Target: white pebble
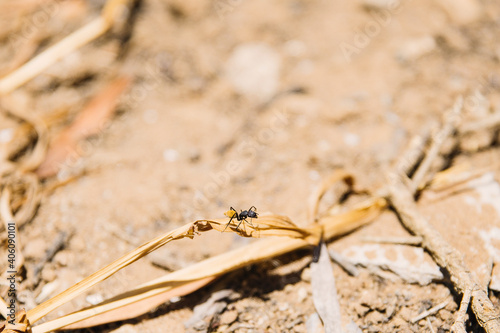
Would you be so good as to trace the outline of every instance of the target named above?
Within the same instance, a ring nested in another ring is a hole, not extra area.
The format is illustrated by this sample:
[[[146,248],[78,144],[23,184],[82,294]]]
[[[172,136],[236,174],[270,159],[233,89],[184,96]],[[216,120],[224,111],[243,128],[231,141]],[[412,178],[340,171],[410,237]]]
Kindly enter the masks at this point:
[[[353,147],[358,145],[360,141],[360,139],[358,135],[351,133],[346,133],[344,136],[344,141],[346,145]]]
[[[105,299],[103,299],[102,295],[98,294],[91,294],[86,297],[86,300],[89,304],[94,305],[101,303]]]
[[[404,61],[408,61],[415,60],[431,52],[435,49],[437,45],[435,39],[431,36],[423,36],[425,37],[416,38],[408,41],[404,43],[400,49],[397,54],[398,58]]]
[[[6,129],[0,130],[0,143],[6,143],[10,142],[13,138],[14,134],[14,130],[12,128],[8,128]]]
[[[173,162],[177,161],[179,157],[179,153],[177,150],[173,149],[165,149],[163,152],[163,157],[165,161],[169,162]]]
[[[235,91],[251,99],[255,99],[259,102],[264,102],[268,100],[278,92],[281,63],[281,57],[276,51],[266,44],[258,43],[248,43],[239,46],[235,49],[227,62],[225,69],[226,76],[232,85]]]

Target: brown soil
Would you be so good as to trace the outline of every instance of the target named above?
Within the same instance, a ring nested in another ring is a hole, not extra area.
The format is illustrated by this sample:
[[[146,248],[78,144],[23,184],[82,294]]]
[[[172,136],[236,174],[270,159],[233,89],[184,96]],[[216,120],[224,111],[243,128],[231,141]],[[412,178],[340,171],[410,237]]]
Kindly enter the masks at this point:
[[[500,5],[493,1],[400,1],[397,6],[384,9],[384,1],[214,1],[146,0],[137,2],[128,38],[123,39],[123,30],[107,34],[63,59],[16,91],[36,115],[43,116],[62,109],[69,109],[67,117],[49,130],[53,137],[71,122],[86,101],[120,72],[135,78],[109,125],[87,140],[85,153],[62,171],[81,176],[43,197],[35,218],[21,230],[28,271],[34,267],[62,231],[73,233],[68,242],[41,271],[41,282],[36,290],[24,290],[25,306],[33,307],[42,288],[50,282],[57,282],[49,296],[53,296],[154,236],[200,218],[221,218],[230,205],[239,210],[255,205],[259,211],[288,215],[297,225],[306,225],[308,197],[316,185],[338,167],[354,173],[359,188],[373,190],[384,184],[384,175],[412,136],[436,125],[459,94],[465,95],[466,105],[464,123],[499,109]],[[203,303],[216,291],[229,288],[238,294],[217,317],[220,331],[253,332],[315,332],[309,268],[312,252],[304,250],[239,270],[194,293],[133,320],[96,327],[84,332],[181,332],[207,329],[200,324],[185,328],[195,306]],[[354,278],[336,265],[334,270],[344,322],[352,320],[365,332],[432,332],[449,332],[460,300],[446,276],[434,279],[427,284],[411,283],[384,269],[358,267],[361,273]],[[491,277],[491,263],[500,259],[499,212],[495,199],[500,199],[497,137],[471,137],[451,164],[467,163],[473,171],[486,168],[493,173],[480,184],[467,186],[457,193],[427,192],[420,197],[419,207],[446,240],[462,252],[468,264],[487,286]],[[174,242],[132,265],[47,317],[51,318],[88,306],[93,299],[106,299],[146,281],[249,242],[235,234],[211,232],[194,239]],[[42,41],[39,52],[98,15],[103,1],[55,1],[57,8],[50,20],[36,26],[36,33]],[[353,248],[365,246],[363,236],[407,236],[392,212],[387,212],[370,225],[328,245],[348,257]],[[254,47],[259,57],[246,59],[250,70],[239,72],[235,52],[245,46]],[[451,301],[441,311],[413,324],[412,317],[446,300]],[[253,65],[259,70],[261,61],[272,67],[252,84]],[[4,64],[14,56],[6,38],[0,50]],[[18,123],[0,114],[0,130],[16,127]],[[482,333],[471,312],[470,331]],[[500,304],[498,291],[490,294],[495,306]],[[387,247],[386,257],[395,259],[392,246]],[[422,260],[434,265],[427,253]],[[28,20],[35,12],[22,13]],[[366,258],[375,258],[378,254],[366,253]]]

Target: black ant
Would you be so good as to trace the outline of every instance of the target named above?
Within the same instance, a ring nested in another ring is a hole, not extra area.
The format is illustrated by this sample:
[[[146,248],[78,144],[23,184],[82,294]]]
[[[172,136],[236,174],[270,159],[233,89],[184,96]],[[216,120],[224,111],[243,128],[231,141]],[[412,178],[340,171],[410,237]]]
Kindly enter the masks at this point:
[[[251,220],[247,222],[247,218],[258,218],[258,213],[256,212],[256,208],[255,206],[251,206],[248,210],[241,211],[238,215],[237,211],[232,207],[230,207],[230,210],[223,214],[225,215],[229,217],[230,217],[230,219],[223,231],[224,232],[231,223],[234,218],[236,218],[239,222],[238,226],[236,228],[237,231],[239,227],[243,221],[244,221],[248,223],[253,227],[253,223],[252,225]]]

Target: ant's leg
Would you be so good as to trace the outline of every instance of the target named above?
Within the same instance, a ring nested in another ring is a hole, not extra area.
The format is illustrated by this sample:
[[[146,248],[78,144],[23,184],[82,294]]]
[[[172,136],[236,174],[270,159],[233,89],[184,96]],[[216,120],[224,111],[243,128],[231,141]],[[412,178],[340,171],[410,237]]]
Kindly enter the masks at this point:
[[[225,231],[229,225],[230,225],[232,221],[235,216],[234,214],[230,219],[226,226],[222,232],[226,232]]]
[[[240,221],[238,225],[235,230],[238,231],[239,226],[240,226],[243,221],[246,221],[246,219],[240,219],[242,220],[238,220]]]

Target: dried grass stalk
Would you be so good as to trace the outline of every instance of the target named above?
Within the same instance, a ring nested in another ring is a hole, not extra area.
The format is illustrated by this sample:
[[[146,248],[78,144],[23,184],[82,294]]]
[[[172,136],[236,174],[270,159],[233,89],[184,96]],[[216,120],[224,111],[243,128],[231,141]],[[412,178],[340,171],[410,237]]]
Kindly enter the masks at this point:
[[[157,296],[168,292],[170,297],[181,294],[191,285],[199,283],[199,288],[218,276],[242,267],[317,243],[322,227],[326,239],[334,237],[353,230],[374,219],[386,205],[386,201],[382,199],[368,200],[351,211],[321,219],[318,225],[310,228],[298,228],[288,218],[276,215],[261,216],[251,224],[242,223],[236,232],[237,221],[233,221],[226,232],[234,231],[245,237],[284,236],[279,238],[262,240],[212,258],[139,286],[135,289],[92,307],[31,328],[34,333],[40,333],[62,328],[89,318],[94,318],[79,325],[72,325],[71,328],[91,326],[107,322],[97,316],[118,309],[111,321],[130,318],[121,311],[126,306],[139,303],[144,314],[151,308],[137,302],[152,300]],[[67,302],[113,274],[120,269],[128,265],[170,241],[187,237],[192,238],[199,233],[211,230],[223,231],[228,221],[224,220],[202,220],[191,223],[159,237],[145,244],[85,279],[69,289],[28,312],[28,319],[34,323],[59,306]],[[136,309],[130,313],[135,317],[140,311]]]
[[[42,72],[60,59],[77,49],[104,34],[112,25],[115,18],[129,1],[127,0],[109,0],[99,17],[95,19],[38,55],[11,73],[0,79],[0,95],[7,95]]]

